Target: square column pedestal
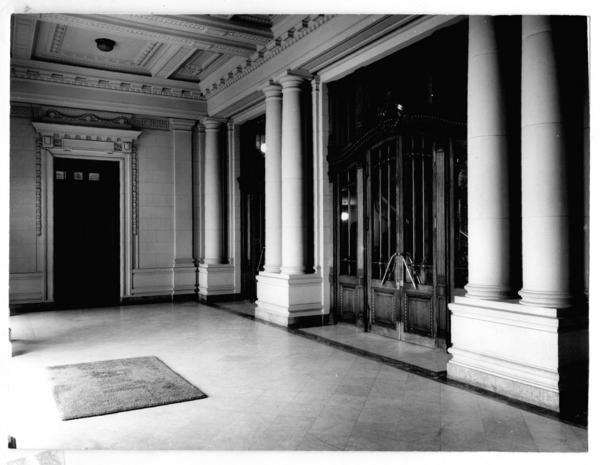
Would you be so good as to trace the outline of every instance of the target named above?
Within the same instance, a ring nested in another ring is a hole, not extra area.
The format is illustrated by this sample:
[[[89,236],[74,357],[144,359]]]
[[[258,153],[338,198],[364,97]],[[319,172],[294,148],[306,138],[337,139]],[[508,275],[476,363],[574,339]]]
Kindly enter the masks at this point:
[[[587,399],[588,332],[586,319],[582,317],[577,318],[575,309],[558,309],[523,305],[515,301],[488,301],[465,297],[456,297],[455,302],[450,304],[452,344],[449,352],[453,355],[447,366],[447,378],[483,388],[490,391],[561,413],[585,411]]]
[[[299,326],[312,326],[324,324],[325,318],[321,296],[322,277],[312,274],[301,274],[295,275],[261,272],[257,277],[257,306],[254,317],[277,324],[290,327]]]
[[[209,302],[212,300],[218,300],[218,296],[234,294],[235,287],[234,284],[234,266],[231,264],[200,264],[198,267],[198,284],[199,300]]]

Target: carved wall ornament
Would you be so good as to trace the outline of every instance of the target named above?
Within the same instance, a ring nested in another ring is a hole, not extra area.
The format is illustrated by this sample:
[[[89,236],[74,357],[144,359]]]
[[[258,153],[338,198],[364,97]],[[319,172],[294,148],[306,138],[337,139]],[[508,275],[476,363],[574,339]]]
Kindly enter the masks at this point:
[[[136,144],[132,143],[131,160],[131,173],[132,179],[131,183],[132,187],[132,194],[131,198],[132,202],[132,234],[137,237],[138,233],[138,229],[139,223],[138,210],[138,156],[137,151]]]
[[[87,124],[104,127],[115,127],[130,128],[131,124],[130,120],[132,116],[119,116],[112,118],[103,118],[93,113],[88,112],[79,114],[68,114],[55,109],[49,109],[44,112],[39,119],[43,121],[59,121],[64,123]]]
[[[36,233],[37,237],[42,235],[42,206],[41,208],[42,200],[42,162],[41,158],[42,142],[42,137],[36,137],[35,171],[35,201]],[[52,138],[50,135],[50,141]]]

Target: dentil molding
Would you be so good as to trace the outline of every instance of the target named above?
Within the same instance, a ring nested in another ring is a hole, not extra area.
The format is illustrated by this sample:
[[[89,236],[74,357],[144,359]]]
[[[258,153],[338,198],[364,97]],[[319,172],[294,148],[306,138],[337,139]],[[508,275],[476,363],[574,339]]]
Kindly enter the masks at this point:
[[[239,66],[233,71],[231,71],[226,75],[204,88],[204,93],[207,97],[215,95],[230,86],[238,80],[251,73],[260,67],[292,45],[300,40],[335,17],[337,15],[313,15],[307,16],[294,26],[278,37],[274,38],[247,59],[245,65]]]

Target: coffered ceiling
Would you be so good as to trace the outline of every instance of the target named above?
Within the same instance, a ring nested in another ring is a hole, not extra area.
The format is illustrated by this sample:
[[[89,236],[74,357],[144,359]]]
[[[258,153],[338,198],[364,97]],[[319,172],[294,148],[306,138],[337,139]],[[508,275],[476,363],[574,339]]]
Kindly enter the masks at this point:
[[[230,69],[244,62],[260,48],[273,39],[273,25],[285,19],[277,15],[148,15],[18,14],[12,16],[12,36],[11,55],[13,60],[77,66],[85,68],[122,73],[166,80],[201,83],[209,77]],[[112,51],[101,51],[95,43],[98,38],[106,38],[116,42]]]

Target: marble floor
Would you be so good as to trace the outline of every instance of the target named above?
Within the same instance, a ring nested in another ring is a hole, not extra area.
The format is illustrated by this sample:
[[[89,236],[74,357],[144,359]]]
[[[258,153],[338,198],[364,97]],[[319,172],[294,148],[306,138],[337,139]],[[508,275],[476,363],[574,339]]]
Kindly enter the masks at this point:
[[[508,405],[498,400],[422,377],[299,335],[212,307],[190,302],[94,309],[28,313],[10,317],[14,355],[8,363],[8,430],[22,449],[89,449],[274,450],[479,451],[587,451],[587,430]],[[154,354],[210,396],[206,399],[70,421],[60,421],[44,370],[47,366]]]
[[[299,331],[307,334],[317,336],[328,341],[332,341],[343,346],[348,346],[362,350],[371,354],[402,362],[410,366],[420,368],[429,372],[433,375],[446,373],[446,364],[451,356],[444,350],[424,347],[386,337],[370,332],[365,332],[360,328],[350,324],[340,323],[334,325],[305,328]]]

